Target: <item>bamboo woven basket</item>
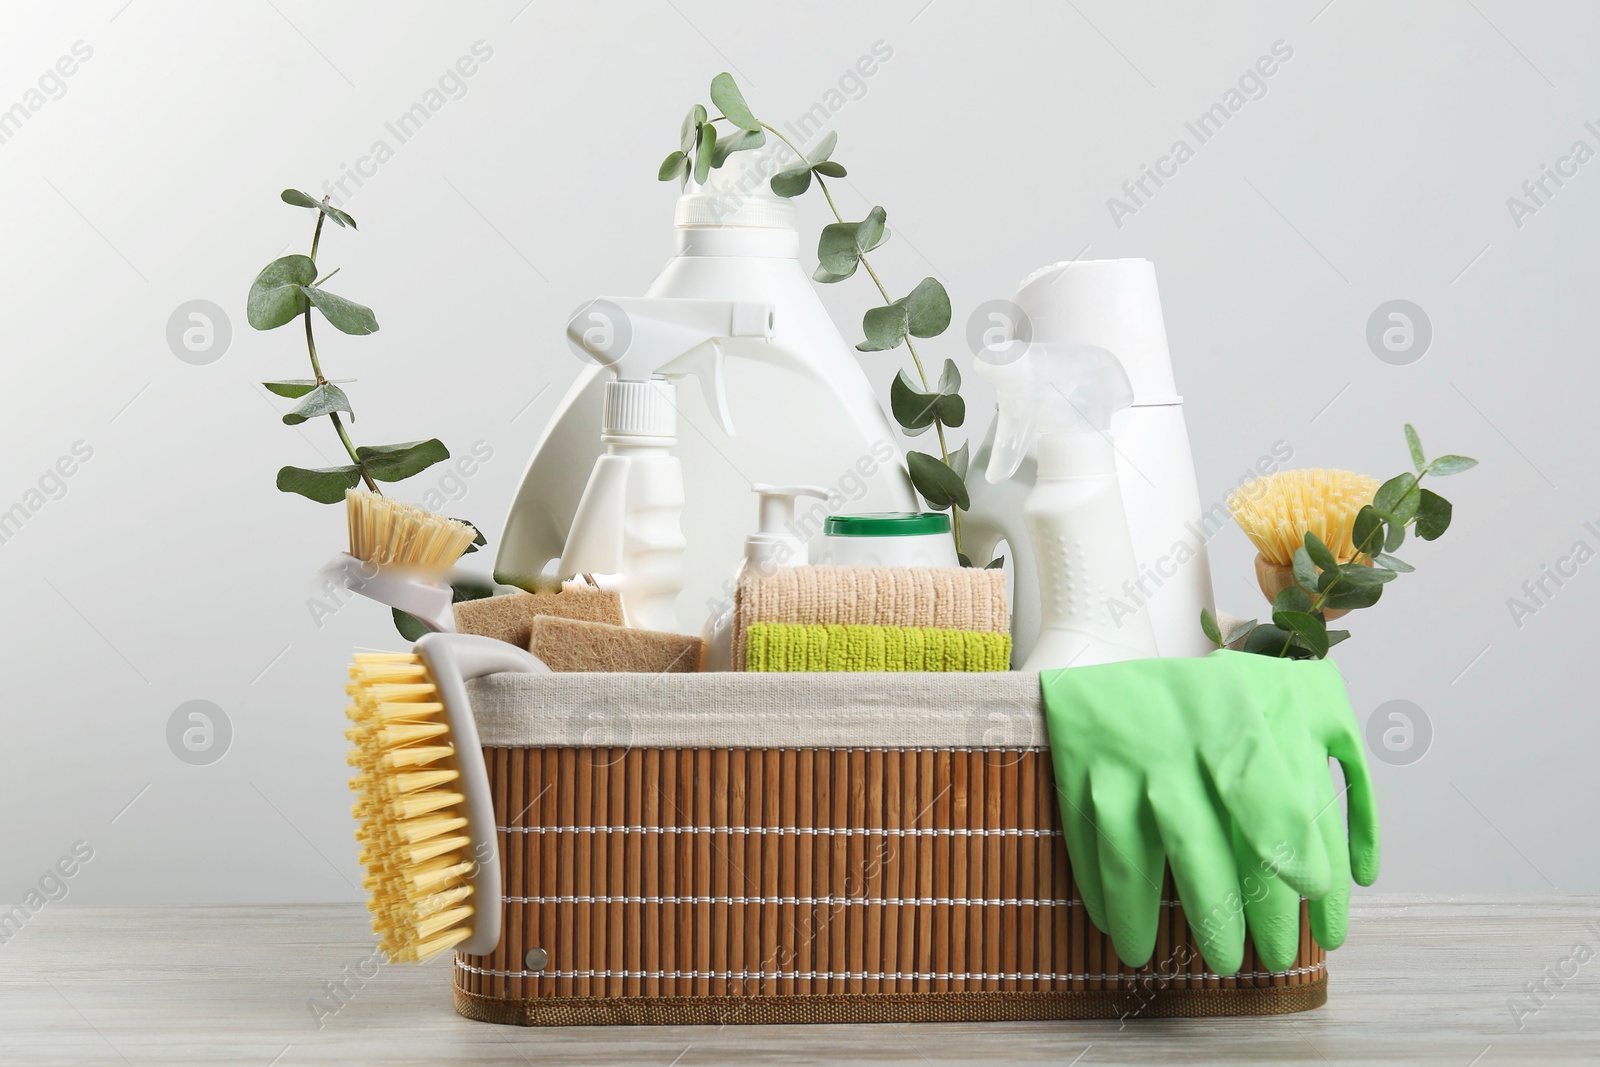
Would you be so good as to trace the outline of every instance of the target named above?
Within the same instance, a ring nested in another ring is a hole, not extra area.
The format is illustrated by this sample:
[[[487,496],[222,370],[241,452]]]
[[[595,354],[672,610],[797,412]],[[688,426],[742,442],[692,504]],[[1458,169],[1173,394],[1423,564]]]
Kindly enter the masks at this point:
[[[453,971],[457,1011],[471,1019],[529,1025],[968,1021],[1282,1014],[1315,1008],[1326,1001],[1326,955],[1310,937],[1302,904],[1300,954],[1290,971],[1268,972],[1247,943],[1242,972],[1225,978],[1205,972],[1168,877],[1152,963],[1136,970],[1119,963],[1109,939],[1092,926],[1074,886],[1061,833],[1036,679],[1023,676],[699,675],[506,675],[474,682],[472,699],[484,742],[505,877],[502,943],[487,956],[457,955]]]

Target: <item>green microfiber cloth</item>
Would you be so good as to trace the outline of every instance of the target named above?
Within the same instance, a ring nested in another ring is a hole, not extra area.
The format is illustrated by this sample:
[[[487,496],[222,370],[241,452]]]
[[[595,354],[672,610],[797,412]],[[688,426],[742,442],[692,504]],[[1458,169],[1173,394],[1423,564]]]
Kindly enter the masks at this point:
[[[1010,634],[910,627],[757,623],[748,628],[746,638],[746,669],[750,671],[811,672],[904,672],[911,671],[954,672],[1008,671],[1012,644]]]

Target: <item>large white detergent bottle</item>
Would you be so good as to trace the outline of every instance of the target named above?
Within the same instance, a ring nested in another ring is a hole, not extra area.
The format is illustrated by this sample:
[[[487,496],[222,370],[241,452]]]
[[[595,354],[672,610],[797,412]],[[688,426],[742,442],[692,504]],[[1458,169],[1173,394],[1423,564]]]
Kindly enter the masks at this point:
[[[581,574],[606,574],[608,587],[618,592],[627,625],[659,631],[679,630],[676,602],[683,586],[682,558],[687,543],[679,522],[685,498],[683,467],[676,455],[679,393],[673,379],[696,376],[724,434],[735,433],[722,389],[722,345],[732,338],[770,339],[773,331],[773,308],[765,304],[646,297],[599,299],[581,309],[567,326],[570,341],[616,378],[605,383],[600,439],[607,451],[596,459],[578,505],[558,565],[562,579]]]
[[[830,319],[801,263],[794,204],[771,193],[766,183],[776,158],[765,151],[737,152],[701,187],[691,186],[676,208],[676,253],[648,289],[647,296],[769,303],[776,313],[772,343],[738,338],[724,344],[723,390],[739,431],[737,439],[726,434],[698,391],[684,390],[678,398],[678,455],[685,471],[683,594],[678,600],[679,632],[696,633],[728,598],[730,577],[743,554],[750,484],[816,484],[830,489],[829,499],[801,509],[795,526],[806,539],[818,534],[828,513],[920,510],[909,483],[897,437],[853,351]],[[594,431],[602,416],[606,374],[597,366],[581,372],[537,443],[501,535],[495,573],[499,580],[528,587],[563,550],[590,469],[602,448]]]
[[[1206,538],[1214,528],[1203,516],[1182,405],[1176,389],[1154,266],[1145,258],[1061,262],[1038,270],[1023,281],[1012,298],[1014,321],[1003,325],[1012,336],[1025,341],[1089,345],[1111,350],[1122,364],[1133,385],[1134,402],[1113,417],[1111,434],[1138,569],[1122,587],[1108,592],[1108,608],[1120,619],[1148,615],[1161,656],[1201,656],[1213,649],[1199,625],[1201,608],[1214,609]],[[964,541],[975,559],[1003,538],[1010,546],[1015,582],[1013,636],[1017,659],[1025,659],[1039,624],[1035,562],[1018,526],[1019,506],[1032,477],[1033,456],[1027,456],[1013,481],[972,486],[972,510],[963,519]],[[989,461],[994,428],[973,459],[977,465]]]
[[[1156,655],[1156,641],[1146,612],[1123,617],[1108,608],[1108,599],[1137,571],[1110,432],[1112,414],[1130,404],[1134,393],[1125,370],[1110,352],[1092,346],[1013,342],[984,349],[974,367],[977,375],[997,388],[997,416],[985,474],[988,484],[1008,482],[1031,452],[1036,462],[1035,480],[1020,509],[1037,572],[1040,625],[1037,638],[1018,668],[1027,671],[1102,664]]]

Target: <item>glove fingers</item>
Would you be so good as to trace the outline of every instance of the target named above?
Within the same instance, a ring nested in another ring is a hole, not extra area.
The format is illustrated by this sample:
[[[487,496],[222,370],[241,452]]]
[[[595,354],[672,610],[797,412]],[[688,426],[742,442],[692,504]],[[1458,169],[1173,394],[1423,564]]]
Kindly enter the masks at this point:
[[[1328,743],[1330,754],[1339,761],[1346,785],[1346,803],[1348,815],[1348,864],[1356,882],[1364,886],[1372,885],[1378,875],[1380,851],[1375,799],[1361,739],[1356,732],[1353,716],[1347,712],[1341,716],[1340,726]],[[1338,843],[1338,851],[1345,852],[1345,845],[1342,841]]]
[[[1120,959],[1131,967],[1143,966],[1153,954],[1158,926],[1165,859],[1154,819],[1137,780],[1130,774],[1107,770],[1091,778],[1090,787],[1098,833],[1097,846],[1108,928]]]
[[[1324,839],[1332,870],[1332,884],[1327,895],[1308,904],[1312,934],[1324,949],[1332,950],[1342,946],[1347,933],[1351,875],[1350,863],[1346,853],[1345,831],[1330,782],[1326,809],[1317,821],[1319,831]]]
[[[1236,826],[1233,832],[1233,848],[1237,860],[1244,914],[1255,950],[1268,970],[1281,971],[1291,967],[1299,951],[1301,925],[1300,895],[1277,876],[1275,859],[1259,859]]]
[[[1188,926],[1209,970],[1224,975],[1237,972],[1243,960],[1244,916],[1240,909],[1240,885],[1225,815],[1199,782],[1194,790],[1183,790],[1169,780],[1151,785],[1151,805]]]
[[[1249,725],[1240,737],[1201,753],[1219,797],[1257,858],[1274,860],[1285,883],[1310,899],[1326,894],[1330,883],[1330,871],[1323,842],[1312,823],[1316,813],[1308,801],[1318,793],[1308,788],[1302,776],[1309,773],[1327,777],[1326,759],[1315,768],[1290,767],[1262,723]]]
[[[1100,931],[1109,932],[1110,926],[1105,909],[1093,808],[1086,777],[1068,779],[1061,775],[1058,767],[1057,797],[1061,811],[1064,841],[1068,852],[1071,876],[1091,922]]]

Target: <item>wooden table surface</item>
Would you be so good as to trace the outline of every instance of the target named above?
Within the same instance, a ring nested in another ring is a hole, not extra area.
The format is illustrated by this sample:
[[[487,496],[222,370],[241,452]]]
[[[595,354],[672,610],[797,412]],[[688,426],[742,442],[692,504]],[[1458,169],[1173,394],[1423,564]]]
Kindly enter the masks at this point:
[[[1271,1018],[1078,1023],[529,1029],[468,1022],[453,1011],[445,958],[421,967],[376,966],[363,909],[350,905],[165,907],[46,907],[0,947],[0,1064],[18,1065],[359,1064],[656,1064],[879,1063],[1224,1064],[1253,1063],[1494,1065],[1600,1061],[1600,894],[1505,899],[1364,897],[1356,903],[1348,945],[1331,956],[1329,1004],[1311,1013]],[[312,998],[326,997],[331,982],[349,989],[338,1012],[312,1010]],[[1529,983],[1549,991],[1530,996]]]

